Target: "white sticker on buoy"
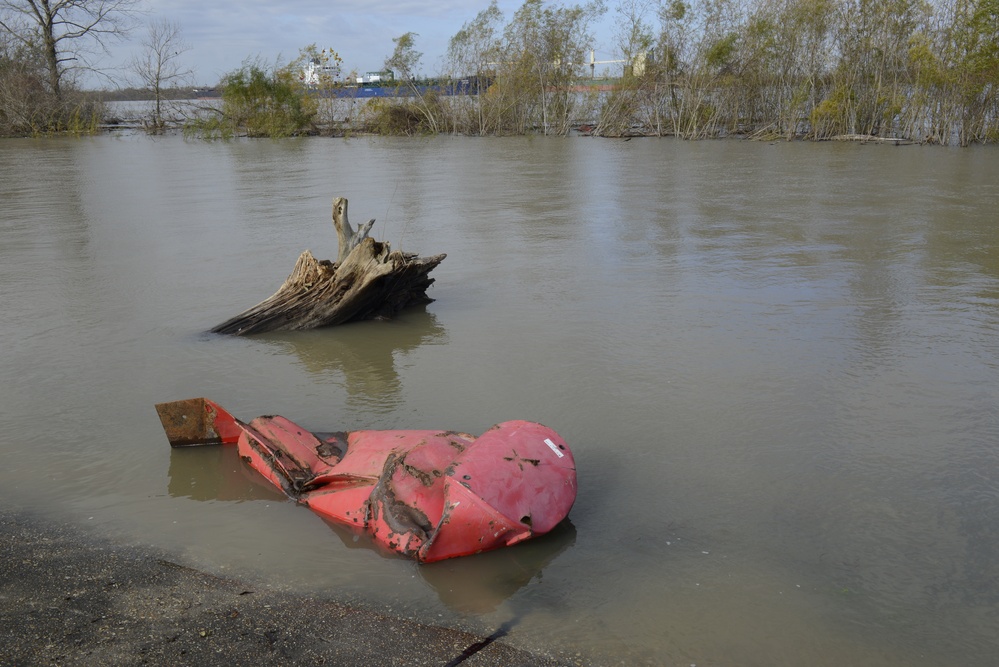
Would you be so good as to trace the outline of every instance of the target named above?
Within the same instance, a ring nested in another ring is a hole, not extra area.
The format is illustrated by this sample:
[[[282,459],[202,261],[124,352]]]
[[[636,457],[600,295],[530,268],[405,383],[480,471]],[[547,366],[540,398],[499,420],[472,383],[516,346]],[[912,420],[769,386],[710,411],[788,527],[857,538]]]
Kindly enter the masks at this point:
[[[563,458],[563,454],[555,443],[551,439],[547,438],[544,441],[559,458]]]

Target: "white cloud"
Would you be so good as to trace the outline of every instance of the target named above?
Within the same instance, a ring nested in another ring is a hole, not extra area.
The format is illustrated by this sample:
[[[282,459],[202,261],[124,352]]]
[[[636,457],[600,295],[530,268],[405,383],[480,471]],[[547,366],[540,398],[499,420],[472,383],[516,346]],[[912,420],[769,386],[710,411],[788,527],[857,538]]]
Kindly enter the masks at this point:
[[[379,70],[394,47],[392,38],[410,31],[418,34],[414,47],[424,54],[420,70],[425,74],[437,73],[449,41],[462,25],[488,6],[488,0],[403,0],[399,1],[291,0],[280,3],[266,0],[145,0],[143,20],[166,19],[179,23],[183,39],[191,48],[183,56],[184,65],[194,70],[197,84],[215,84],[225,73],[235,70],[248,58],[273,63],[279,58],[285,62],[295,58],[301,48],[313,43],[321,47],[332,47],[343,56],[345,70]],[[138,48],[146,28],[140,25],[129,40],[113,50],[111,65],[122,66]],[[504,0],[498,3],[507,20],[521,5],[523,0]]]

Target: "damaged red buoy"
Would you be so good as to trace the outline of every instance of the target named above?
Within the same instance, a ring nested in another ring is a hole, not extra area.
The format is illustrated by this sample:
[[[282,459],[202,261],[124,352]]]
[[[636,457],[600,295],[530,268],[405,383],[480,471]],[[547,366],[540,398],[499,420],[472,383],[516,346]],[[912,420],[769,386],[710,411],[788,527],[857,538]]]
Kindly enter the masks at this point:
[[[497,424],[478,437],[453,431],[403,430],[313,433],[280,416],[262,416],[244,424],[208,398],[198,398],[155,405],[171,446],[178,447],[213,444],[236,444],[240,458],[290,497],[332,521],[368,532],[380,545],[421,562],[431,562],[511,545],[549,532],[567,516],[576,497],[576,475],[573,455],[563,439],[551,428],[529,421],[510,421]]]

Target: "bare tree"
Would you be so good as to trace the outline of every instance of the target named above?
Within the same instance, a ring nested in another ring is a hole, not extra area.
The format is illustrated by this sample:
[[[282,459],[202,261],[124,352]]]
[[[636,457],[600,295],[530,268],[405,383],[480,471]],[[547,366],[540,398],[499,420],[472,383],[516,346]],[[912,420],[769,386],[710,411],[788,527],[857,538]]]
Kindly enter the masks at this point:
[[[69,72],[94,68],[93,55],[106,52],[109,44],[125,35],[131,27],[133,10],[138,0],[0,0],[0,29],[30,48],[39,48],[44,60],[50,91],[57,99],[61,99],[64,79]]]
[[[166,89],[177,85],[189,79],[192,75],[192,70],[183,67],[179,61],[181,55],[191,49],[182,39],[180,24],[164,19],[158,19],[149,23],[147,35],[142,41],[142,52],[133,58],[130,65],[131,69],[139,79],[142,85],[153,92],[155,103],[152,130],[161,133],[165,124],[163,118],[163,103]]]

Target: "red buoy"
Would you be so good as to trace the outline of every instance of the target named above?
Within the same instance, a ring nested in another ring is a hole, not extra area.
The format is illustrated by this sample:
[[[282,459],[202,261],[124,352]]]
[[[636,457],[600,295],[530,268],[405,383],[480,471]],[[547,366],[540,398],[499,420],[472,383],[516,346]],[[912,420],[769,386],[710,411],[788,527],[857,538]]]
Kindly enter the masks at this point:
[[[195,398],[155,406],[172,447],[212,444],[236,444],[241,459],[290,497],[328,519],[369,533],[375,541],[398,553],[425,563],[472,554],[514,544],[549,532],[568,515],[576,496],[576,468],[570,448],[554,430],[532,421],[510,421],[497,424],[478,437],[451,431],[415,430],[360,431],[314,434],[281,416],[263,416],[244,424],[209,399]]]

